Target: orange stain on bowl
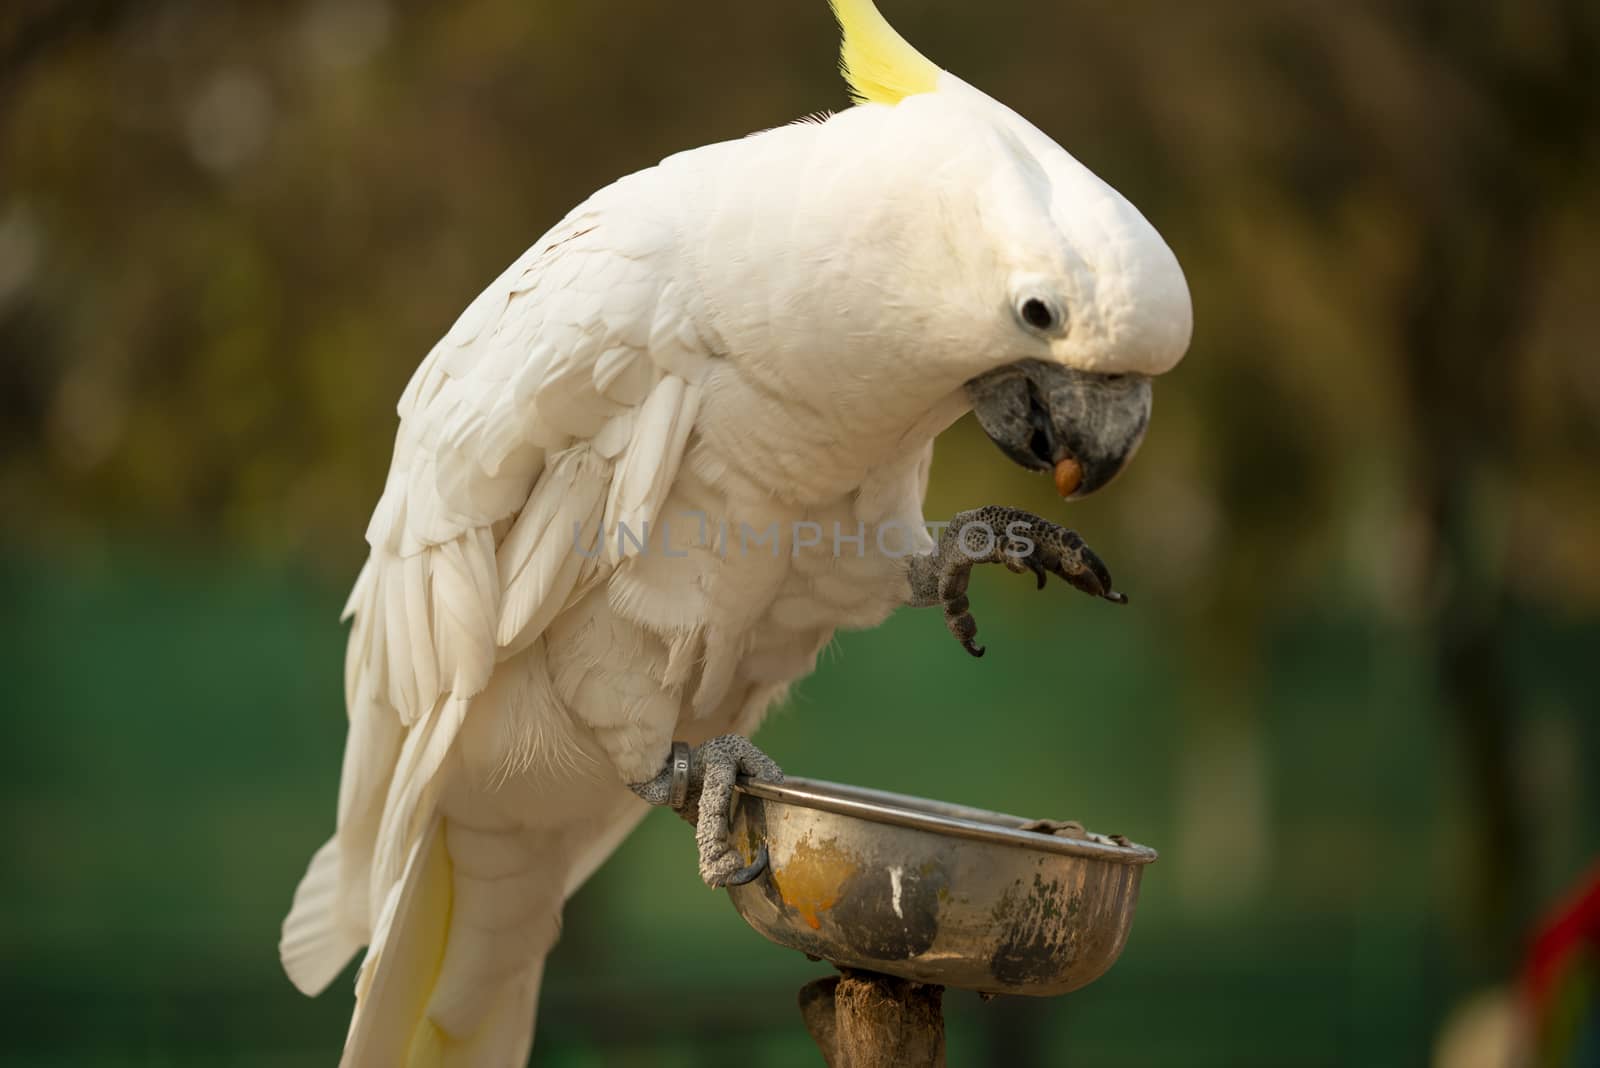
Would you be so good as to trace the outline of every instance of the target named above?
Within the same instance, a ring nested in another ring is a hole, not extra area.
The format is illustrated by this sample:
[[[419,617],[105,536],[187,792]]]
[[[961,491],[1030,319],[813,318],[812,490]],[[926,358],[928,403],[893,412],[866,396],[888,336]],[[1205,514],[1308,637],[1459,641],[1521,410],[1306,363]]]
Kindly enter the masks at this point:
[[[784,903],[795,909],[813,931],[820,927],[821,914],[832,908],[837,902],[844,883],[859,870],[859,864],[853,856],[837,848],[833,839],[817,846],[809,836],[802,840],[781,868],[774,866],[771,877]]]

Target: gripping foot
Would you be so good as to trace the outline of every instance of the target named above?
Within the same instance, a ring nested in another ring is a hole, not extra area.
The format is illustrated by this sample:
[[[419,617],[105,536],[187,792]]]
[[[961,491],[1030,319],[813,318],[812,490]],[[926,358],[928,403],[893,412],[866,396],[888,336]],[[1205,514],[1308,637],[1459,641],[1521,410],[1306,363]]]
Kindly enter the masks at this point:
[[[730,843],[729,815],[735,784],[742,775],[760,782],[781,783],[784,775],[778,765],[745,737],[725,734],[692,748],[677,741],[663,771],[649,781],[629,785],[632,791],[650,804],[671,807],[694,826],[701,878],[709,887],[740,886],[758,877],[769,861],[764,844],[748,866]]]

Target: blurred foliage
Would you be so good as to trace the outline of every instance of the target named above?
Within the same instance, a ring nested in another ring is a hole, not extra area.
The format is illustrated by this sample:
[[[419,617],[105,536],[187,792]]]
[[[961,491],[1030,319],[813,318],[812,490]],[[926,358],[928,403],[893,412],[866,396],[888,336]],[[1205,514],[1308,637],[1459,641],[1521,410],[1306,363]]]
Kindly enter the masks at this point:
[[[956,1060],[1057,1063],[1063,1044],[1089,1064],[1416,1064],[1448,999],[1512,966],[1527,921],[1600,844],[1600,701],[1592,661],[1600,626],[1600,167],[1600,8],[1588,0],[1042,3],[882,0],[889,15],[925,52],[1027,115],[1140,205],[1179,253],[1196,296],[1197,333],[1191,357],[1158,385],[1156,418],[1142,457],[1113,489],[1070,512],[1137,600],[1121,615],[984,575],[974,596],[995,652],[980,666],[955,661],[936,620],[910,616],[842,642],[762,740],[789,769],[1118,828],[1162,848],[1129,956],[1102,983],[1062,1003],[956,1008]],[[17,687],[5,753],[8,836],[6,995],[30,1017],[17,1063],[293,1062],[322,1063],[342,1031],[343,999],[301,1003],[274,972],[274,925],[306,855],[330,825],[340,730],[336,610],[388,460],[395,399],[421,355],[496,272],[593,188],[676,151],[845,104],[825,3],[323,0],[272,5],[225,0],[15,0],[0,11],[0,508],[6,675]],[[719,1063],[751,1043],[775,1064],[804,1054],[788,999],[811,968],[749,936],[714,897],[697,891],[681,828],[654,819],[575,904],[548,985],[539,1058],[550,1063]],[[929,515],[1000,499],[1059,515],[1060,505],[963,423],[939,443]],[[605,1010],[617,991],[662,994],[623,1028]],[[105,1029],[64,1037],[61,1002],[91,1005]]]

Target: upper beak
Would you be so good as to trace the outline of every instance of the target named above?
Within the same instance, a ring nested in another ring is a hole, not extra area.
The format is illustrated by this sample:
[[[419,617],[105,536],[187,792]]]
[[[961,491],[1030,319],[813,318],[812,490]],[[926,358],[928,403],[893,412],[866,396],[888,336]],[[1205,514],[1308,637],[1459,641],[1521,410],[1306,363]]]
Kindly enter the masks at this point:
[[[1004,367],[967,382],[966,390],[977,417],[986,434],[1014,461],[1027,468],[1053,472],[1061,495],[1068,499],[1080,498],[1108,484],[1121,471],[1140,445],[1151,414],[1151,389],[1149,377],[1131,374],[1104,375],[1081,371],[1038,360],[1028,360]]]

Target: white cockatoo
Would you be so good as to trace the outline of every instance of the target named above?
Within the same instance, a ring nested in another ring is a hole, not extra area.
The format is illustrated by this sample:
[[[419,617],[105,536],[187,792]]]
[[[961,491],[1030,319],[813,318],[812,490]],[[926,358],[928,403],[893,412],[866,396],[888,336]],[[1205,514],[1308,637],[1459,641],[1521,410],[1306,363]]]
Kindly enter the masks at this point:
[[[562,905],[656,803],[696,817],[701,876],[714,887],[756,874],[725,840],[734,776],[781,777],[746,737],[840,628],[873,627],[900,605],[942,606],[953,635],[978,656],[965,588],[972,564],[993,561],[1118,602],[1108,572],[1072,531],[1011,508],[964,512],[934,538],[921,512],[935,436],[968,410],[1014,462],[1054,473],[1062,496],[1083,496],[1110,481],[1139,445],[1150,413],[1150,379],[1180,361],[1191,337],[1191,298],[1174,254],[1135,208],[1026,120],[917,53],[867,0],[834,0],[855,108],[672,156],[597,192],[532,246],[469,306],[416,372],[403,396],[392,468],[366,534],[371,550],[348,603],[347,730],[335,835],[313,856],[283,927],[281,957],[291,980],[317,994],[366,945],[343,1065],[521,1066],[529,1054],[543,963],[557,937]]]

